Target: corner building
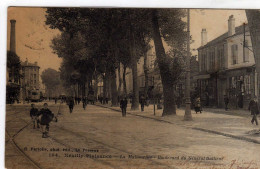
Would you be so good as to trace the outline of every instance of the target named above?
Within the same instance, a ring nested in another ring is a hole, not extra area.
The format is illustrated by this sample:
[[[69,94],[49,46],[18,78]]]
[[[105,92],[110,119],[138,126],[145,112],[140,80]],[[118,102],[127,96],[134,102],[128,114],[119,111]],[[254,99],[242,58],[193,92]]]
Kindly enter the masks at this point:
[[[199,75],[195,77],[197,81],[201,98],[204,106],[213,107],[224,107],[224,95],[229,96],[229,107],[234,108],[248,108],[248,104],[251,98],[257,95],[257,75],[255,71],[255,61],[252,49],[250,34],[247,25],[242,25],[235,28],[235,19],[233,15],[231,15],[228,20],[228,31],[225,33],[209,42],[207,42],[207,33],[206,29],[202,29],[201,36],[201,46],[198,50],[199,71]]]

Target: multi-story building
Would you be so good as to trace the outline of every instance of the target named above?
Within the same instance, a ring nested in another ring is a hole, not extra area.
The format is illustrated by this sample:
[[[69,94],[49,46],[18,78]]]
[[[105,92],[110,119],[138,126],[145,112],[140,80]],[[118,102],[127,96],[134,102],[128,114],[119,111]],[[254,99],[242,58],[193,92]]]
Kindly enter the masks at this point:
[[[206,29],[202,29],[201,36],[201,46],[198,50],[199,68],[199,75],[195,77],[197,80],[200,93],[202,100],[206,106],[211,106],[224,107],[224,95],[228,96],[232,107],[241,108],[246,107],[249,101],[253,97],[257,94],[256,76],[255,69],[255,62],[253,54],[251,51],[250,46],[252,46],[247,25],[242,25],[235,28],[235,19],[233,15],[231,15],[228,20],[228,31],[220,36],[214,39],[207,43],[207,33]]]
[[[40,90],[39,77],[39,71],[40,67],[39,67],[37,62],[33,63],[29,63],[27,59],[26,60],[26,61],[21,63],[22,75],[21,85],[23,93],[23,99],[24,99],[28,98],[31,94],[32,90]]]

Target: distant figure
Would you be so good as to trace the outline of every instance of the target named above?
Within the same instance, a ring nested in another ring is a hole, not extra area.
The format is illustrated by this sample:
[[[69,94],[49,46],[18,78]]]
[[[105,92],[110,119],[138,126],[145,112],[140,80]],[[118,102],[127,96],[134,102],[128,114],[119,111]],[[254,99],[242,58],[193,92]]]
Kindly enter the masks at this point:
[[[68,106],[69,106],[70,113],[72,113],[74,106],[74,100],[72,96],[69,100]]]
[[[197,111],[198,112],[202,113],[201,108],[201,104],[200,97],[197,97],[195,100],[194,108],[197,115]]]
[[[109,100],[106,96],[105,100],[106,104],[108,104],[108,100]]]
[[[256,125],[258,125],[257,115],[259,114],[258,104],[257,97],[256,97],[250,101],[249,105],[248,110],[251,111],[251,115],[253,116],[251,121],[252,125],[255,121]]]
[[[181,97],[179,95],[176,100],[177,108],[180,108],[181,104]]]
[[[224,97],[225,109],[227,112],[228,109],[229,99],[227,95],[224,95]]]
[[[38,115],[38,109],[34,107],[36,106],[33,104],[31,104],[30,116],[33,122],[33,126],[34,124],[33,128],[35,129],[35,126],[37,122],[37,128],[40,128],[39,124]]]
[[[77,99],[78,103],[79,104],[80,104],[81,98],[78,97]]]
[[[125,117],[126,115],[127,101],[126,97],[123,97],[125,98],[121,100],[120,103],[120,107],[122,111],[122,116]]]
[[[84,96],[82,100],[83,106],[84,111],[85,110],[87,105],[87,100],[86,96],[85,97]]]
[[[239,108],[243,108],[243,96],[241,91],[238,96],[238,106]]]
[[[42,138],[45,138],[49,136],[47,135],[49,131],[49,124],[52,120],[54,116],[54,115],[48,108],[48,104],[46,103],[44,103],[44,108],[40,110],[39,116],[42,132]]]
[[[57,97],[55,97],[55,105],[57,102]]]
[[[77,97],[74,98],[74,103],[77,104]]]
[[[145,99],[144,95],[141,95],[140,100],[141,107],[141,111],[144,111]]]

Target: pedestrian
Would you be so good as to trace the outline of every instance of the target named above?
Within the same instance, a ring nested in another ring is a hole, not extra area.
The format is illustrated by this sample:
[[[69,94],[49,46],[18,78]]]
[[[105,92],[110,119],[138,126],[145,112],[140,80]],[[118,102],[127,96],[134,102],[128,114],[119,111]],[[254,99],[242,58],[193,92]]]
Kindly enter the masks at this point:
[[[122,116],[125,117],[126,115],[127,101],[126,97],[123,97],[125,98],[121,100],[120,103],[120,107],[122,111]]]
[[[228,109],[229,99],[227,95],[224,95],[224,97],[225,109],[227,112]]]
[[[108,100],[109,100],[107,96],[105,99],[106,104],[108,104]]]
[[[80,104],[81,98],[79,96],[77,100],[78,102],[78,104]]]
[[[198,96],[195,100],[194,108],[197,115],[198,112],[202,113],[201,106],[200,96],[199,98]]]
[[[33,122],[33,129],[35,129],[36,127],[35,126],[37,122],[37,128],[38,128],[40,128],[39,124],[38,115],[38,109],[34,107],[36,106],[33,104],[31,104],[30,116]]]
[[[145,99],[144,95],[141,95],[140,100],[141,107],[141,111],[144,111]]]
[[[40,125],[41,125],[42,133],[42,138],[47,138],[48,136],[49,128],[49,124],[52,120],[54,116],[55,115],[51,112],[52,111],[48,109],[48,104],[46,103],[44,103],[44,108],[41,109],[39,113]]]
[[[57,102],[57,97],[55,97],[55,105]]]
[[[69,106],[70,113],[72,113],[74,106],[74,100],[72,96],[69,100],[68,106]]]
[[[84,111],[85,110],[87,105],[87,100],[86,96],[85,97],[84,96],[82,100],[83,106]]]
[[[252,118],[251,123],[253,124],[255,122],[257,126],[258,124],[257,115],[259,114],[259,110],[258,105],[257,97],[256,97],[250,101],[249,105],[248,110],[251,111]]]

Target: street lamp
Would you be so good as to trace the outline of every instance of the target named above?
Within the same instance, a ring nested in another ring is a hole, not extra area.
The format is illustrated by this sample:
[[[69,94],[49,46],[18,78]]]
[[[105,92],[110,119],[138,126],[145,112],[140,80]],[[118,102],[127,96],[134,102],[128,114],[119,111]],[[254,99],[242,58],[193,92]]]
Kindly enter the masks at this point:
[[[185,102],[186,106],[185,111],[184,120],[189,121],[191,121],[192,120],[191,111],[190,90],[190,9],[187,9],[187,49],[186,66],[186,75],[185,92],[186,100]]]

